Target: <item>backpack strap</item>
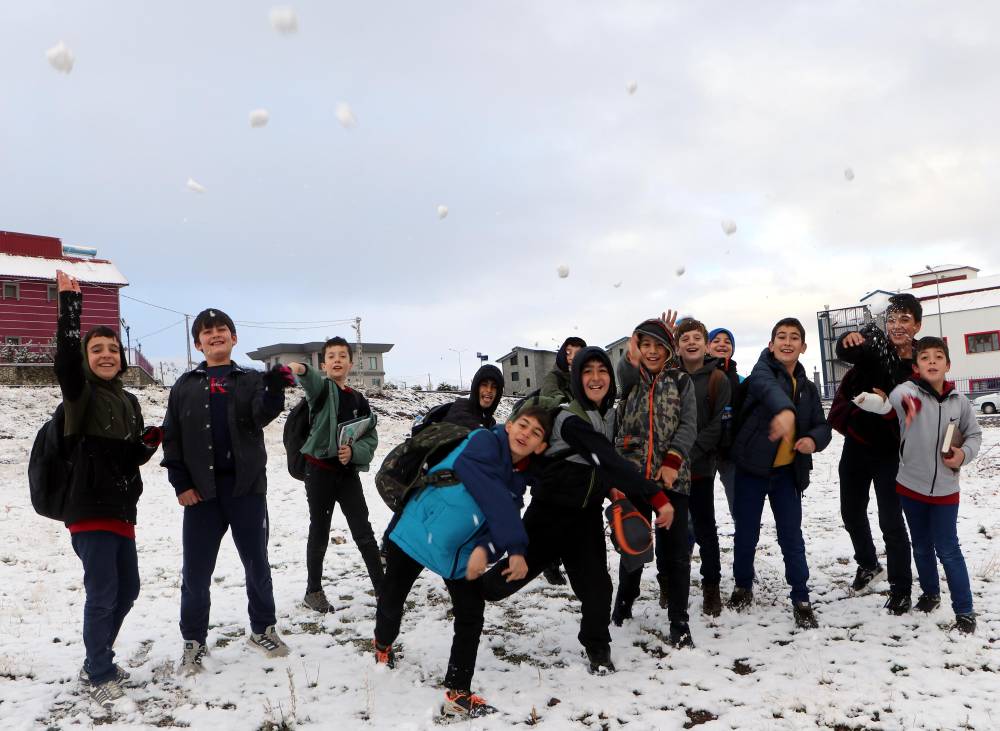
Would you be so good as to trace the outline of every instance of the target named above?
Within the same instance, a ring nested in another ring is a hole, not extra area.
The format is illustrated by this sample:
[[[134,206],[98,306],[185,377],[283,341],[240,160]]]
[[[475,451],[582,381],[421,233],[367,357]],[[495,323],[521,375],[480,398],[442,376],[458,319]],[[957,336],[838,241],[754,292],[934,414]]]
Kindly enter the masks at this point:
[[[715,415],[717,399],[721,381],[726,376],[717,368],[711,372],[708,387],[708,393],[709,411],[710,415]]]

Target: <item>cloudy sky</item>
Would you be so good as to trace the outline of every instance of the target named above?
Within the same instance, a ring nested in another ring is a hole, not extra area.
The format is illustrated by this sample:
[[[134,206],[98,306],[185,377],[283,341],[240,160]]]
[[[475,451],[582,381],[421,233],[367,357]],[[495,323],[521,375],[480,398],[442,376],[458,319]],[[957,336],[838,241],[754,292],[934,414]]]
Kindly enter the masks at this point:
[[[756,2],[294,2],[299,32],[284,36],[270,27],[268,2],[32,2],[0,3],[0,229],[54,235],[113,259],[132,284],[124,293],[183,312],[218,306],[245,322],[315,322],[361,316],[364,340],[396,343],[387,360],[389,379],[457,381],[456,354],[462,348],[466,383],[478,350],[496,358],[517,344],[550,346],[572,333],[606,345],[644,318],[671,306],[737,332],[737,357],[748,371],[777,317],[798,315],[811,331],[807,366],[818,362],[814,313],[825,305],[847,305],[872,288],[901,288],[925,264],[968,263],[988,274],[1000,272],[997,195],[1000,186],[1000,7],[993,3]],[[347,326],[302,330],[241,327],[239,350],[346,334]],[[179,316],[126,300],[123,309],[135,337],[172,325]],[[154,360],[184,356],[184,332],[177,326],[143,339],[143,350]],[[46,61],[46,50],[61,41],[76,55],[71,74],[58,73]],[[270,124],[253,130],[247,116],[256,107],[270,110]],[[346,101],[358,125],[341,127],[335,111]],[[199,195],[184,186],[190,176],[206,187]],[[739,229],[727,237],[720,220],[732,219]]]

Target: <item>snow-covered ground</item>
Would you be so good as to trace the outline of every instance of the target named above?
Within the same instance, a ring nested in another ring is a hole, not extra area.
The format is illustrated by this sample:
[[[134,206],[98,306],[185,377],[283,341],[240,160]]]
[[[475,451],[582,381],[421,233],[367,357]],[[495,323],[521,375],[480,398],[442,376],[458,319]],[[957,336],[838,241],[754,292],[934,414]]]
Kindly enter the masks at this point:
[[[849,539],[840,522],[837,483],[840,437],[817,458],[812,485],[805,496],[804,521],[813,593],[821,628],[802,632],[793,627],[773,524],[767,511],[756,567],[760,582],[752,612],[709,619],[700,614],[700,591],[692,585],[692,629],[697,648],[676,651],[664,642],[666,618],[655,602],[653,571],[647,571],[635,619],[612,632],[617,675],[589,676],[576,637],[580,609],[568,590],[538,581],[519,595],[488,608],[475,685],[502,713],[467,724],[471,728],[502,729],[511,725],[595,729],[804,729],[1000,728],[1000,644],[1000,520],[997,516],[1000,422],[986,423],[983,456],[964,471],[959,531],[972,578],[980,629],[969,638],[952,631],[948,601],[933,615],[887,616],[881,595],[848,596],[855,569]],[[303,486],[287,476],[281,442],[282,416],[267,429],[272,566],[280,630],[293,650],[289,658],[268,661],[244,646],[247,621],[242,569],[231,541],[225,540],[216,570],[209,640],[212,670],[191,683],[172,674],[182,645],[178,629],[181,511],[161,467],[146,466],[137,533],[142,591],[117,643],[118,658],[141,686],[129,691],[140,710],[106,724],[108,728],[270,729],[286,727],[421,729],[435,725],[451,634],[447,595],[440,579],[426,572],[415,586],[401,636],[401,658],[394,672],[375,667],[369,648],[375,610],[369,582],[341,514],[336,513],[326,565],[326,590],[337,611],[324,617],[302,608],[308,516]],[[28,500],[26,466],[34,433],[59,401],[57,389],[2,389],[0,397],[0,724],[4,728],[63,728],[92,725],[89,703],[76,678],[82,661],[82,571],[63,526],[35,515]],[[437,394],[400,393],[371,401],[382,417],[376,463],[405,436],[413,415],[447,399]],[[719,488],[716,503],[723,548],[724,595],[730,591],[732,523]],[[148,425],[162,421],[167,391],[138,391]],[[389,517],[368,472],[363,479],[377,533]]]

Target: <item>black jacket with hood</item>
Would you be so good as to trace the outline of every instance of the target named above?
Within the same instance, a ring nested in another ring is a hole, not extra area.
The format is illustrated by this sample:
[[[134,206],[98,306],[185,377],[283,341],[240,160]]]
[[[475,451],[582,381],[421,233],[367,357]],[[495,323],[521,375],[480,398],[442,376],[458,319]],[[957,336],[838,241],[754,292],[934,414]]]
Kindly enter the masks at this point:
[[[505,384],[502,372],[494,365],[482,365],[472,379],[469,396],[456,399],[449,407],[442,421],[465,426],[471,430],[479,428],[492,428],[496,423],[494,414],[499,405],[504,389]],[[497,385],[497,393],[491,405],[486,409],[482,409],[479,404],[479,388],[484,380],[493,380]]]
[[[698,415],[697,420],[697,436],[689,454],[692,478],[714,477],[719,443],[722,436],[722,416],[724,408],[731,403],[731,382],[720,367],[721,359],[705,355],[703,365],[689,375],[694,384]],[[715,372],[721,370],[723,375],[715,376],[717,383],[713,403],[711,397],[711,381]]]

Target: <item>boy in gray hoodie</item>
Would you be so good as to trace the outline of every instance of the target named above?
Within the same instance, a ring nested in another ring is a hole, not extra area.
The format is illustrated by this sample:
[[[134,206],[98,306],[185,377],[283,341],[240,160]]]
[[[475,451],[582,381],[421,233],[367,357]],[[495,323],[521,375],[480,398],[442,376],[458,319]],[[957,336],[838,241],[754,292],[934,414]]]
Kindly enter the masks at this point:
[[[957,534],[960,467],[975,458],[981,445],[981,432],[971,404],[945,377],[950,367],[948,344],[936,337],[925,337],[915,342],[914,378],[895,387],[888,397],[882,392],[860,394],[854,401],[864,410],[891,416],[894,410],[900,426],[900,461],[896,487],[909,528],[922,595],[915,604],[918,610],[929,612],[940,606],[940,589],[935,553],[944,568],[956,621],[955,628],[964,633],[973,633],[976,626],[969,575]],[[947,445],[950,431],[954,433]]]

